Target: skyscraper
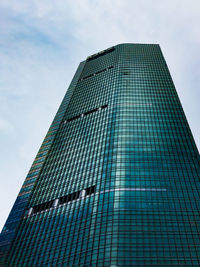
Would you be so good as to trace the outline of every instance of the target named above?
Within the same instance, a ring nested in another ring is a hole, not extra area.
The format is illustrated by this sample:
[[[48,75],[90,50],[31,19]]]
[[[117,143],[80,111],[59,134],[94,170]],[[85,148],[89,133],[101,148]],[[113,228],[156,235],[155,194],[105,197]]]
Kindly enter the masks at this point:
[[[80,64],[50,128],[26,178],[1,234],[1,244],[2,265],[9,266],[158,266],[200,266],[199,216],[198,211],[200,205],[199,196],[200,192],[199,177],[200,165],[198,152],[165,61],[159,46],[152,44],[120,44],[93,55]]]

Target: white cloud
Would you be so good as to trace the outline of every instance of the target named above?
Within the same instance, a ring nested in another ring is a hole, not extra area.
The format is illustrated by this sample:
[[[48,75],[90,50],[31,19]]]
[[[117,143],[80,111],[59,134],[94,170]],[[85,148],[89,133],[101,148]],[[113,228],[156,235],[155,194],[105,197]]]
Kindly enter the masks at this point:
[[[7,134],[11,134],[13,131],[14,130],[12,125],[9,121],[2,118],[0,118],[0,130],[2,134],[6,133]]]

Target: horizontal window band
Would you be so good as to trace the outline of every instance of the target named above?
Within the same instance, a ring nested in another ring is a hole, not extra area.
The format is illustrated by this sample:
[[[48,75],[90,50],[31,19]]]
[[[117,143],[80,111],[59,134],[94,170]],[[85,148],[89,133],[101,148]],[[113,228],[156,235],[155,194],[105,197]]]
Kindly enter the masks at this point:
[[[95,193],[96,189],[96,185],[90,187],[61,197],[44,203],[37,205],[28,209],[28,217],[37,214],[53,209],[51,208],[56,208],[71,202],[74,201],[78,201],[91,195],[96,195],[103,194],[111,192],[128,191],[138,191],[142,192],[146,191],[151,192],[165,192],[168,190],[165,188],[147,188],[143,187],[127,188],[119,188],[101,191]],[[26,218],[27,216],[23,217]]]
[[[102,192],[106,192],[121,191],[167,191],[167,189],[165,188],[143,188],[138,187],[134,188],[121,188],[106,190]]]
[[[113,66],[108,66],[110,67],[101,70],[89,75],[85,76],[78,80],[80,81],[85,80],[89,78],[97,75],[101,73],[109,70],[115,67]]]
[[[105,50],[102,51],[98,53],[88,57],[86,60],[87,61],[91,61],[105,55],[110,53],[116,50],[115,49],[113,46],[112,48]]]
[[[77,191],[53,200],[36,205],[28,209],[28,216],[32,216],[32,215],[40,213],[52,209],[50,208],[55,208],[58,206],[63,205],[67,203],[71,202],[75,200],[81,199],[84,197],[94,194],[96,190],[96,186],[95,185],[85,189]]]
[[[99,111],[108,107],[107,103],[106,105],[101,106],[92,110],[85,112],[74,117],[70,118],[66,120],[64,120],[64,124],[68,122],[70,122],[85,116],[95,112]]]

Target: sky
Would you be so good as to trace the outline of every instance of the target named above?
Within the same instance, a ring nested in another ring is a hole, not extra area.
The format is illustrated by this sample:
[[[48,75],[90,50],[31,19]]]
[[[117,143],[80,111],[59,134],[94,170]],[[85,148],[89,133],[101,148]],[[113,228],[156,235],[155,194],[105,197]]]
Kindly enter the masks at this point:
[[[73,1],[65,0],[1,0],[0,5],[0,215],[0,230],[2,229],[19,191],[59,106],[79,63],[88,56],[117,44],[122,43],[155,43],[160,45],[169,68],[188,121],[197,145],[200,150],[200,126],[199,122],[200,110],[200,12],[200,0],[170,0],[166,1],[156,0],[77,0]]]

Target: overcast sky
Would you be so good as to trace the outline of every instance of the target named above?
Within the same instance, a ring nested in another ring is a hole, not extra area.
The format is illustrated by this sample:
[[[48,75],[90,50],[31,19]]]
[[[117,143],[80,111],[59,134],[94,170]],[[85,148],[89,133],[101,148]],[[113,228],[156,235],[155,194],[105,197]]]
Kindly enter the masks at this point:
[[[36,154],[49,127],[80,61],[84,61],[87,56],[117,44],[125,42],[136,43],[159,43],[164,54],[197,145],[200,149],[200,127],[199,123],[200,107],[200,0],[194,0],[190,1],[178,0],[159,1],[155,0],[106,0],[91,1],[81,0],[19,0],[1,0],[0,7],[0,162],[1,166],[0,171],[1,184],[0,189],[0,229],[2,228]]]

